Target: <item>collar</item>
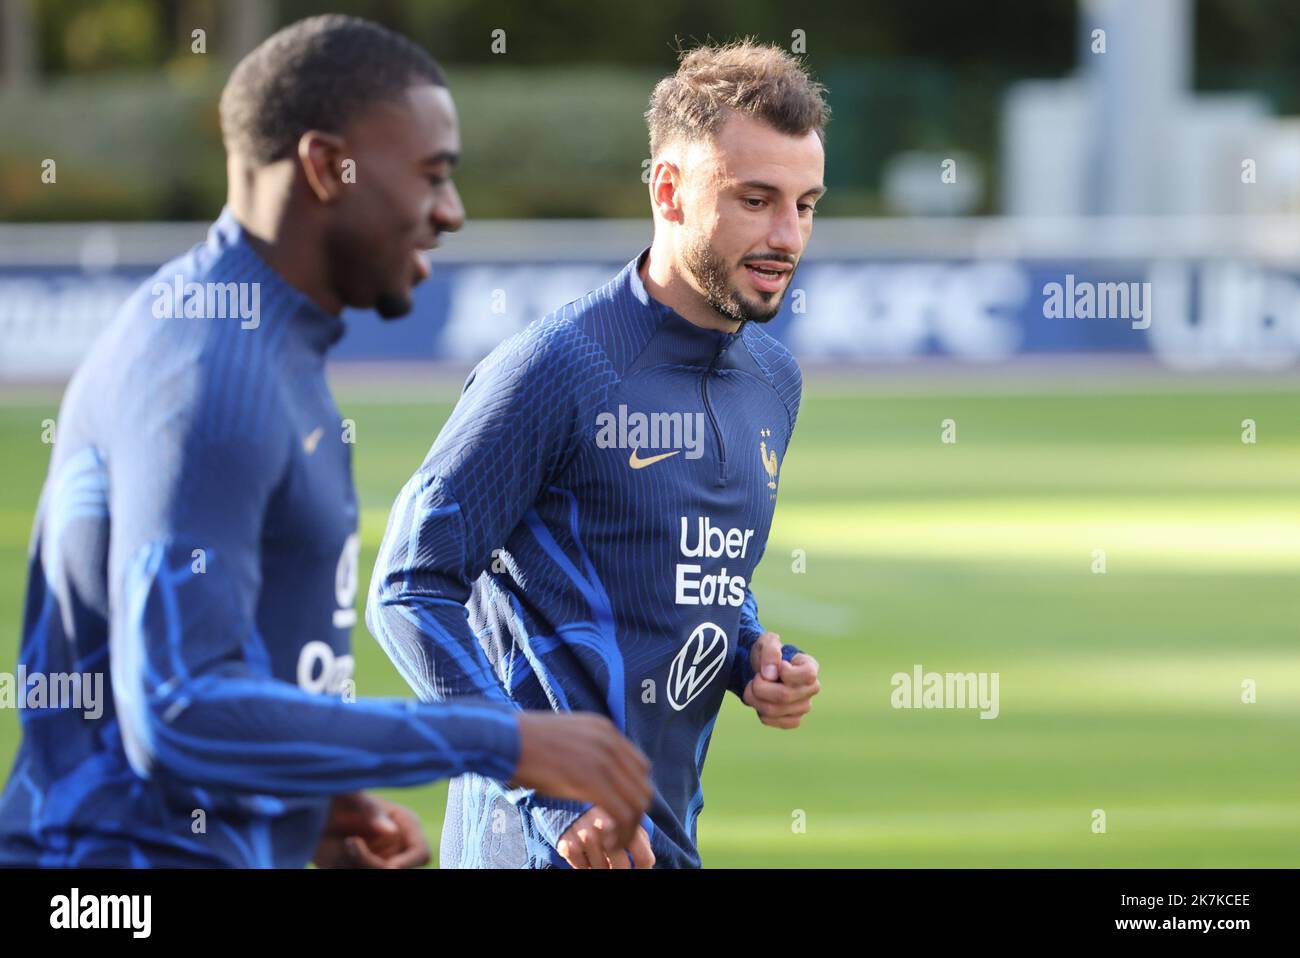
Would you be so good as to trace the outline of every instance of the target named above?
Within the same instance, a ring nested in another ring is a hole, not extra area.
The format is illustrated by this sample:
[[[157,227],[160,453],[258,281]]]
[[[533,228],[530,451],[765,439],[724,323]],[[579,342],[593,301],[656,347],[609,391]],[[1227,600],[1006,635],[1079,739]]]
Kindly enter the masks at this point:
[[[724,365],[727,352],[740,337],[743,325],[735,332],[731,333],[699,326],[687,320],[670,307],[653,298],[646,288],[639,271],[650,251],[648,247],[624,267],[621,278],[626,291],[655,321],[656,329],[641,358],[641,362],[707,366]]]
[[[261,319],[275,323],[285,318],[292,334],[318,355],[322,355],[344,335],[345,327],[342,318],[323,309],[282,277],[258,254],[249,241],[248,234],[228,206],[223,206],[221,213],[208,232],[208,247],[223,258],[223,271],[233,275],[234,281],[259,282],[259,303],[274,305]]]

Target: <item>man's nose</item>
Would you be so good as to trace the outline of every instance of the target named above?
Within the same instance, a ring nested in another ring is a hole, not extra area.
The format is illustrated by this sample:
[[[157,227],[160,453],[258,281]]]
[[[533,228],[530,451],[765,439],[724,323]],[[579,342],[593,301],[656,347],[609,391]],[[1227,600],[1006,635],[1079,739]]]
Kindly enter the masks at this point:
[[[797,255],[801,252],[803,244],[803,235],[797,205],[782,209],[774,215],[768,239],[769,246],[776,251]]]
[[[456,187],[451,182],[447,182],[434,205],[431,215],[431,221],[436,232],[455,232],[463,226],[465,218],[465,210]]]

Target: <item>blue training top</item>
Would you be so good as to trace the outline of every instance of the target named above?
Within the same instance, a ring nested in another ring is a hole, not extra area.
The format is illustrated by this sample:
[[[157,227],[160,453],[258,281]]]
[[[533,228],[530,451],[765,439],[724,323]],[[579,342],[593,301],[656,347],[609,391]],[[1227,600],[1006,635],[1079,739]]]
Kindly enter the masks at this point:
[[[644,823],[661,867],[699,866],[695,822],[703,805],[700,772],[726,688],[740,695],[753,675],[748,654],[762,630],[748,584],[764,550],[777,496],[780,469],[797,417],[803,379],[791,354],[756,323],[730,334],[698,327],[649,296],[637,270],[644,252],[608,284],[532,325],[494,350],[471,374],[455,410],[394,505],[372,580],[366,618],[372,631],[421,698],[435,702],[477,695],[527,708],[605,713],[651,758],[656,795]],[[479,774],[453,781],[441,846],[443,865],[544,867],[563,864],[553,847],[586,806],[506,789]]]
[[[23,739],[0,803],[0,864],[40,866],[304,866],[319,840],[331,795],[364,787],[410,785],[467,772],[509,779],[518,761],[518,733],[512,707],[483,702],[445,705],[354,699],[350,650],[359,541],[348,436],[324,378],[324,357],[344,326],[278,277],[254,251],[232,214],[225,210],[204,244],[164,266],[130,298],[70,382],[57,423],[57,438],[35,522],[19,666],[29,707],[20,711]],[[83,701],[42,701],[35,691],[73,675],[82,677]],[[88,709],[96,675],[106,674],[103,701]]]

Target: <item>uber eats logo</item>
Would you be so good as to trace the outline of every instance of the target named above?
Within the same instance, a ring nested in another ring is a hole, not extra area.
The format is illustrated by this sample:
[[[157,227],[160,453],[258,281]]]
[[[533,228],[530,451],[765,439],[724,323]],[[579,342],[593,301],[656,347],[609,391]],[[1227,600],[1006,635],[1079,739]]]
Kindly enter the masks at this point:
[[[746,580],[742,575],[730,575],[724,565],[715,573],[702,575],[703,565],[696,563],[677,563],[675,577],[675,603],[681,605],[723,605],[739,607],[744,603]],[[706,559],[745,559],[754,530],[735,528],[725,530],[714,525],[709,517],[701,516],[693,522],[684,515],[681,519],[679,547],[681,555],[686,558]]]

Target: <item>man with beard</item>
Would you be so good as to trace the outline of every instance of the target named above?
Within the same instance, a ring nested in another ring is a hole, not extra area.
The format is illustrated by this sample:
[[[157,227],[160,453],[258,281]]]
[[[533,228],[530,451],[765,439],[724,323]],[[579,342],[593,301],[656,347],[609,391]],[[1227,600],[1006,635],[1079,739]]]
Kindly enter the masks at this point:
[[[626,854],[601,847],[610,817],[600,805],[550,799],[470,773],[452,782],[441,861],[466,867],[696,867],[701,769],[724,693],[729,687],[771,727],[796,728],[819,690],[817,661],[761,627],[749,583],[766,543],[784,458],[797,416],[803,379],[790,353],[761,328],[775,315],[811,234],[814,205],[823,193],[823,89],[782,49],[745,42],[695,49],[655,88],[647,114],[653,163],[649,189],[655,224],[653,243],[604,286],[532,325],[498,347],[471,373],[457,407],[394,505],[372,579],[367,624],[420,696],[433,701],[474,695],[531,708],[601,711],[651,758],[656,795]]]

